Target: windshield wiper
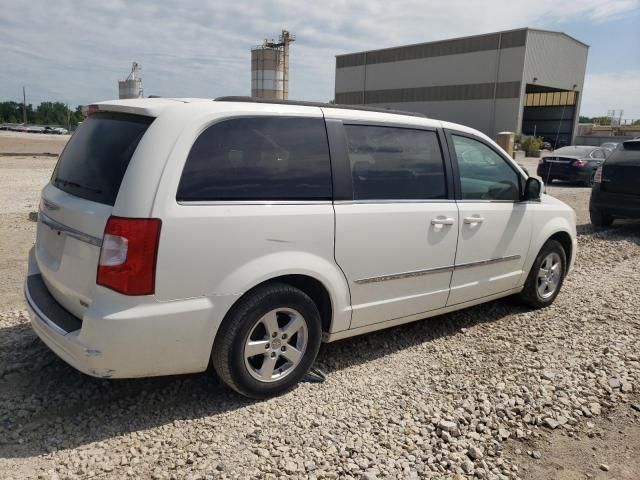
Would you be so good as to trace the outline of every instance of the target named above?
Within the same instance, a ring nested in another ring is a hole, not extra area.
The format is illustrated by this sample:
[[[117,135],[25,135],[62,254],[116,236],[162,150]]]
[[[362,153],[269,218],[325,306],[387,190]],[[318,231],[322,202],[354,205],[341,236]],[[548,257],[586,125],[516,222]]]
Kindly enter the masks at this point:
[[[56,178],[55,181],[56,184],[59,183],[64,186],[68,186],[76,188],[78,188],[98,194],[104,193],[100,189],[96,189],[82,185],[78,183],[64,179]]]

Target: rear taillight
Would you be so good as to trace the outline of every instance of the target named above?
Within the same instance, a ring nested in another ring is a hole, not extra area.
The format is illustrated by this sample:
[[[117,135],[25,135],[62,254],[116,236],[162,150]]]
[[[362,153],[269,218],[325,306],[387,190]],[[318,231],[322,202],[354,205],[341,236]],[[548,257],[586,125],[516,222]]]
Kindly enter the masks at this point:
[[[598,184],[602,183],[602,175],[603,167],[601,166],[599,166],[596,171],[594,175],[593,182]]]
[[[540,158],[538,162],[539,165],[543,165],[545,162],[545,158]]]
[[[143,219],[116,217],[112,216],[108,219],[105,229],[97,273],[97,284],[127,295],[149,295],[155,292],[155,272],[158,246],[161,223],[160,219]]]
[[[588,165],[588,161],[584,160],[576,160],[573,162],[573,166],[579,167],[583,167]]]

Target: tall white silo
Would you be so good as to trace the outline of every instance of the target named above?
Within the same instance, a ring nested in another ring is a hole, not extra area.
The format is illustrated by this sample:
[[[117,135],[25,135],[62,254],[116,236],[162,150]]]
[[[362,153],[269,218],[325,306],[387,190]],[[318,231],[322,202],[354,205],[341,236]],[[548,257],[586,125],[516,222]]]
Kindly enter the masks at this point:
[[[278,42],[269,41],[265,40],[262,45],[260,45],[251,50],[251,70],[252,74],[251,81],[251,96],[260,98],[284,100],[288,99],[289,61],[289,44],[295,40],[295,36],[291,34],[287,31],[283,29]]]
[[[142,80],[140,74],[141,67],[137,62],[133,62],[131,71],[128,77],[124,80],[118,82],[119,90],[119,98],[124,99],[143,98],[143,91]]]

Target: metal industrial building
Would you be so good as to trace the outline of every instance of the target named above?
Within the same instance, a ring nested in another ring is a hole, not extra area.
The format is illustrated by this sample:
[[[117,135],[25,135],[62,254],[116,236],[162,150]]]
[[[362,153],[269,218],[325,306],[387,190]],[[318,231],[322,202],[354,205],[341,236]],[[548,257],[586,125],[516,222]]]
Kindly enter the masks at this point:
[[[341,55],[336,56],[335,101],[340,104],[365,105],[421,112],[430,117],[471,126],[494,138],[498,132],[509,131],[544,137],[548,141],[561,145],[571,143],[576,129],[587,60],[588,46],[564,33],[525,28],[520,29],[454,39]]]

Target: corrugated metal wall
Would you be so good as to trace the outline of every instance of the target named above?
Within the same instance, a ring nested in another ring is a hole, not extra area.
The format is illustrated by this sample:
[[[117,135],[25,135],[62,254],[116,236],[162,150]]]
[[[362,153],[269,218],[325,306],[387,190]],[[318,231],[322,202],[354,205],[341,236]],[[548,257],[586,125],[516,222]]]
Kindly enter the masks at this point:
[[[588,51],[588,46],[570,38],[558,32],[551,32],[530,30],[527,39],[525,62],[523,73],[522,95],[524,96],[526,85],[530,84],[577,92],[578,101],[575,110],[576,114],[573,123],[574,136],[577,125],[584,83]],[[517,121],[522,124],[523,112],[523,106],[521,106]]]
[[[519,131],[522,120],[522,101],[526,85],[533,71],[539,71],[538,83],[549,87],[566,89],[566,83],[577,84],[576,90],[582,91],[587,47],[560,33],[522,29],[478,36],[336,56],[335,97],[336,103],[373,105],[421,112],[432,117],[473,126],[491,136],[503,130]]]
[[[474,126],[491,135],[515,124],[518,108],[512,109],[513,99],[519,99],[525,51],[526,30],[512,31],[360,53],[337,57],[335,101],[339,103],[384,106],[393,105],[397,108],[424,113],[432,117]]]

